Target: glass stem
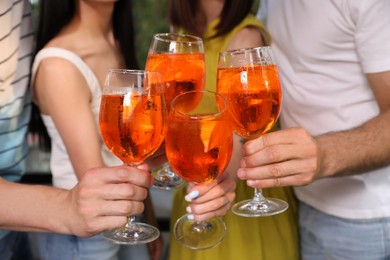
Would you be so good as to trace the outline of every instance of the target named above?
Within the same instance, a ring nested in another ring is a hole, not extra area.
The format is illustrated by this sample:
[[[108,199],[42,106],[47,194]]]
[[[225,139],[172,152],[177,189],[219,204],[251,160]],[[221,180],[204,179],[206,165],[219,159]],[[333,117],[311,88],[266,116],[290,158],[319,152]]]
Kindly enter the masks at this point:
[[[128,216],[128,221],[126,225],[126,227],[130,227],[135,224],[132,223],[135,221],[135,216]]]
[[[254,194],[253,201],[256,203],[266,203],[267,201],[267,199],[263,196],[262,191],[263,190],[259,188],[255,188],[254,190]]]
[[[202,233],[208,232],[212,229],[212,225],[209,222],[205,221],[195,221],[192,226],[192,230],[193,232]]]

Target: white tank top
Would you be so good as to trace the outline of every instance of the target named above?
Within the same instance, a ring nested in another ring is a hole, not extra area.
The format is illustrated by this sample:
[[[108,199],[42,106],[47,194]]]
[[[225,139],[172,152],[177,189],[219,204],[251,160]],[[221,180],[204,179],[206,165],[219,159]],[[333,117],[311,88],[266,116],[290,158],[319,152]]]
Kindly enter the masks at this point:
[[[71,189],[78,181],[70,159],[65,146],[55,124],[50,116],[46,115],[42,115],[42,118],[51,139],[51,152],[50,167],[53,179],[53,186],[66,189]],[[37,53],[32,69],[32,82],[34,82],[36,73],[41,61],[46,58],[56,57],[65,59],[72,63],[80,72],[84,77],[90,89],[92,98],[90,106],[92,112],[95,118],[96,127],[98,127],[98,118],[101,96],[101,87],[95,75],[88,65],[77,55],[67,50],[59,48],[44,48]],[[100,138],[101,146],[101,152],[103,160],[106,166],[110,166],[121,165],[122,163],[118,158],[111,154]]]

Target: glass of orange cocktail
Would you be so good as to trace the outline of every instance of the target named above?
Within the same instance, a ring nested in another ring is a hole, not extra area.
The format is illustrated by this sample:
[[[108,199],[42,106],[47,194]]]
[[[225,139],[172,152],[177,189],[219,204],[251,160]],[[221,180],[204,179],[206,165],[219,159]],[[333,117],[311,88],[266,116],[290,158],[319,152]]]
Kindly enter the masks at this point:
[[[182,93],[193,90],[200,90],[204,89],[205,79],[205,71],[204,48],[202,39],[194,36],[172,33],[162,33],[154,35],[150,46],[146,62],[146,70],[155,71],[160,72],[164,86],[165,95],[168,111],[171,107],[171,103],[174,97]],[[176,175],[172,170],[168,162],[167,162],[153,169],[152,173],[155,179],[154,186],[163,189],[169,189],[181,187],[185,182]]]
[[[232,132],[230,128],[227,113],[227,101],[223,96],[214,92],[206,91],[191,91],[176,96],[173,100],[169,114],[165,143],[167,157],[172,168],[180,177],[188,182],[199,183],[209,182],[219,178],[226,168],[230,160],[232,152]],[[225,224],[221,218],[213,218],[206,221],[197,222],[189,218],[187,214],[177,220],[173,230],[175,237],[179,243],[191,249],[206,249],[211,248],[221,243],[226,233],[226,228]]]
[[[100,106],[99,121],[99,125],[102,138],[105,144],[109,150],[126,164],[133,167],[140,165],[144,160],[152,155],[159,147],[164,139],[164,134],[166,126],[166,107],[165,100],[161,78],[159,72],[150,72],[138,70],[110,70],[107,75],[104,87]],[[129,244],[133,245],[151,242],[159,237],[159,230],[153,226],[140,222],[136,222],[134,216],[129,216],[127,226],[102,233],[103,236],[113,242],[120,244]]]
[[[272,57],[272,52],[270,47],[258,47],[254,48],[235,50],[220,53],[219,58],[217,82],[217,92],[227,97],[229,104],[229,117],[234,130],[239,135],[247,140],[257,138],[270,130],[276,123],[281,110],[282,96],[281,85],[279,79],[277,67]],[[282,200],[274,198],[265,198],[260,189],[255,189],[254,196],[252,199],[236,203],[232,208],[234,213],[241,216],[252,217],[267,216],[277,214],[284,211],[288,208],[288,204]]]

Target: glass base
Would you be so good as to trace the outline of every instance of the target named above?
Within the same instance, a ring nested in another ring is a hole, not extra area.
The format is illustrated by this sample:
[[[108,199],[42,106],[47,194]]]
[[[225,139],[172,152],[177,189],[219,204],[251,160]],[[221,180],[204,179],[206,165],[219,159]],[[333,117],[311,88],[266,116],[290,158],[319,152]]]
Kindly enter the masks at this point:
[[[188,215],[185,215],[180,218],[177,221],[174,228],[174,234],[177,241],[182,245],[190,249],[197,250],[203,250],[212,248],[219,245],[225,237],[226,231],[226,225],[221,218],[213,218],[206,221],[198,222],[188,219]]]
[[[232,210],[236,215],[247,217],[257,217],[270,216],[281,213],[288,209],[288,203],[282,200],[273,198],[266,198],[265,200],[260,202],[253,200],[247,200],[239,202],[233,205]]]
[[[133,222],[132,224],[124,227],[108,231],[102,233],[103,237],[112,242],[116,244],[133,245],[143,244],[151,242],[157,239],[160,235],[159,230],[153,226],[143,223],[138,223]]]
[[[161,165],[152,169],[151,173],[154,178],[154,183],[153,187],[161,189],[166,190],[178,189],[182,187],[187,183],[177,175],[174,173],[169,164],[170,163],[165,163]]]

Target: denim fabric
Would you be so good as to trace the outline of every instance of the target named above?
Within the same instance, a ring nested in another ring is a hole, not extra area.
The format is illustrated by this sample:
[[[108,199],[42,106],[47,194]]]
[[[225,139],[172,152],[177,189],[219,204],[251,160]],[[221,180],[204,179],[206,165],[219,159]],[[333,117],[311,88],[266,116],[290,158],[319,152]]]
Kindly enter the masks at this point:
[[[35,235],[37,246],[37,255],[40,260],[117,260],[117,254],[119,250],[119,246],[108,241],[100,235],[88,238],[82,238],[70,235],[64,235],[48,233],[40,233]]]
[[[349,219],[343,219],[323,213],[301,202],[299,206],[300,222],[301,252],[303,260],[390,260],[390,218],[370,219],[363,220]]]
[[[0,239],[0,260],[31,260],[33,259],[28,236],[27,233],[21,232],[9,232],[6,236]]]

